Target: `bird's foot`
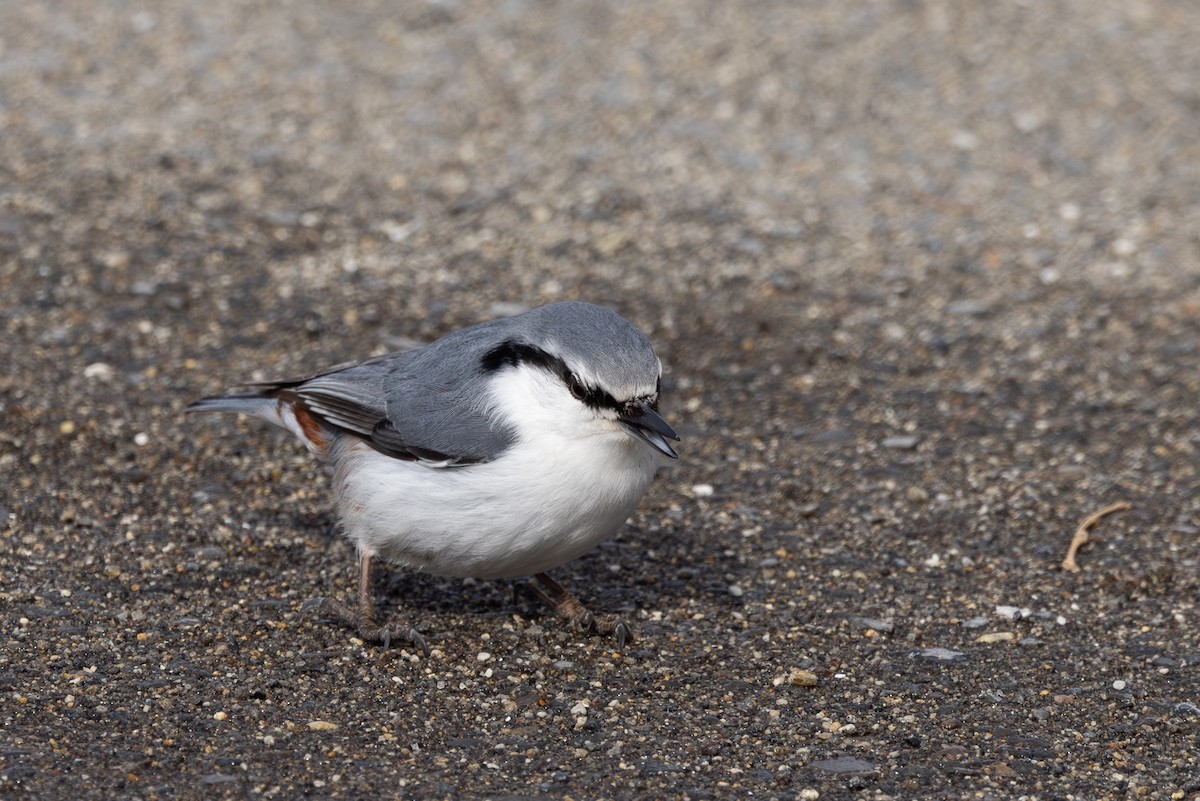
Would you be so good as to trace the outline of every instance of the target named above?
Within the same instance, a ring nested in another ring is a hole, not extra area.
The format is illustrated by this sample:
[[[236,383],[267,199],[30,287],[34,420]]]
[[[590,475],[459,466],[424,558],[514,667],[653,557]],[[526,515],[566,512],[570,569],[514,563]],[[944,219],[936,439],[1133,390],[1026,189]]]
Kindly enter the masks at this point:
[[[608,614],[592,617],[592,631],[600,635],[613,637],[616,641],[616,646],[618,650],[624,649],[627,644],[633,642],[635,638],[631,627],[619,616]]]
[[[608,614],[596,615],[589,610],[572,594],[559,584],[547,574],[541,573],[535,577],[539,584],[531,583],[526,585],[527,591],[535,598],[554,610],[557,615],[566,619],[573,627],[582,632],[604,636],[613,636],[616,640],[618,650],[635,639],[631,628],[619,616]]]
[[[336,601],[326,598],[318,598],[305,602],[301,607],[301,616],[312,610],[320,615],[329,617],[355,630],[360,638],[368,642],[379,642],[386,651],[393,641],[407,642],[427,656],[429,655],[429,648],[423,636],[412,625],[402,629],[394,629],[383,626],[378,622],[373,610],[355,609]]]

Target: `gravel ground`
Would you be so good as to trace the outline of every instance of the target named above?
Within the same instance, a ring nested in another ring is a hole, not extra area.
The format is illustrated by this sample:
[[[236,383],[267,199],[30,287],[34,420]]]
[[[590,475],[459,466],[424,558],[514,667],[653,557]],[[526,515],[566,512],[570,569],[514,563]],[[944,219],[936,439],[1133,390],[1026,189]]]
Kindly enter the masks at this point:
[[[321,2],[139,2],[0,3],[0,797],[49,799],[295,798],[1200,798],[1200,355],[1200,7],[1186,0],[954,3],[944,0],[851,3]],[[428,657],[361,643],[340,627],[299,614],[304,600],[351,590],[354,554],[334,529],[326,476],[285,434],[240,419],[182,419],[185,403],[243,378],[287,375],[429,339],[469,323],[564,297],[614,306],[650,335],[666,365],[664,409],[685,440],[619,537],[557,574],[596,609],[625,613],[640,634],[631,648],[570,632],[503,583],[449,581],[383,569],[376,587],[385,615],[414,615],[434,649]],[[1059,568],[1072,532],[1087,515],[1118,501],[1132,507],[1099,520],[1073,574]]]

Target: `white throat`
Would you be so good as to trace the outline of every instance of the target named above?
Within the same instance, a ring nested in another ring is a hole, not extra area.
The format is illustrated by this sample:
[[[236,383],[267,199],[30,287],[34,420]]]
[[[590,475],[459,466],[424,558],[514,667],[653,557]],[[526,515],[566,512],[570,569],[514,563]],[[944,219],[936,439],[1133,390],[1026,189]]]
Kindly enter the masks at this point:
[[[492,378],[490,389],[493,410],[501,420],[517,429],[519,437],[527,441],[536,441],[554,437],[570,440],[588,439],[599,436],[612,435],[614,440],[631,439],[612,418],[606,418],[574,397],[559,378],[536,366],[521,364],[514,368],[500,371]]]

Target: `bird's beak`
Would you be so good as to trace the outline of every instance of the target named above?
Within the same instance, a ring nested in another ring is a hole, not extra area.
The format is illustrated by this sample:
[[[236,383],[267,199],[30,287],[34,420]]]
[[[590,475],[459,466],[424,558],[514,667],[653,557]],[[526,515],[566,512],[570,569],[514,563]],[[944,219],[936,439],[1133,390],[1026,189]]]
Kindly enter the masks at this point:
[[[671,439],[676,441],[680,439],[674,429],[644,401],[637,401],[620,414],[619,422],[628,433],[644,441],[670,458],[677,458],[678,454],[666,440]]]

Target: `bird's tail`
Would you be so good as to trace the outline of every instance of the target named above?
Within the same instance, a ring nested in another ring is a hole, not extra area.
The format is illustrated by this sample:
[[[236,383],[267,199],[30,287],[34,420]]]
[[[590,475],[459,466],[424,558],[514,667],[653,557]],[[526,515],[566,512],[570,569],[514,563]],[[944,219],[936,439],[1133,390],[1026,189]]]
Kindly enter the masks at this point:
[[[193,402],[184,409],[184,413],[221,412],[243,413],[278,423],[278,418],[275,408],[278,402],[274,396],[260,392],[248,392],[206,397]]]
[[[201,398],[185,408],[185,413],[217,412],[242,413],[291,431],[313,453],[323,460],[329,459],[332,433],[322,422],[305,408],[303,403],[295,403],[293,399],[280,396],[281,387],[277,385],[264,385],[262,390]]]

